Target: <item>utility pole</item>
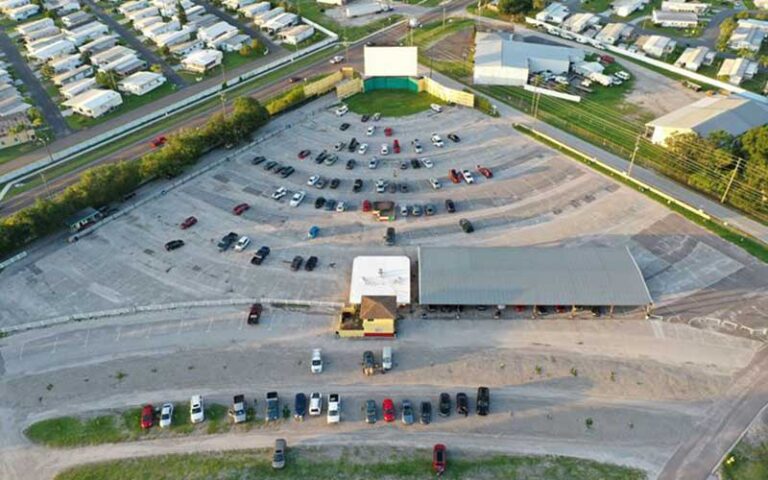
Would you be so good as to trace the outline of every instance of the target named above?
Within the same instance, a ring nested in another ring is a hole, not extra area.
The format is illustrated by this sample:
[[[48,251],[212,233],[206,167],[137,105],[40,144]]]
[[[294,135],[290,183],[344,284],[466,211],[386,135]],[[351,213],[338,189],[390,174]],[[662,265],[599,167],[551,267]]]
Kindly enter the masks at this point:
[[[632,169],[636,159],[637,154],[639,150],[640,145],[640,141],[642,134],[638,134],[633,151],[631,155],[630,162],[627,172],[627,176],[631,176]]]
[[[225,65],[223,57],[221,64],[222,78],[222,82],[221,91],[219,94],[221,102],[222,110],[222,115],[226,116],[226,98],[224,90],[225,90],[227,81],[226,76]]]
[[[724,192],[722,197],[720,201],[722,203],[724,203],[734,180],[738,171],[739,170],[742,159],[738,157],[737,163],[734,169],[726,189]]]
[[[43,143],[45,149],[48,155],[49,160],[49,164],[53,164],[54,160],[48,144],[47,138],[44,135],[39,138],[39,141]],[[44,170],[41,170],[40,175],[46,191],[46,198],[51,199],[51,194],[50,189],[44,174]]]

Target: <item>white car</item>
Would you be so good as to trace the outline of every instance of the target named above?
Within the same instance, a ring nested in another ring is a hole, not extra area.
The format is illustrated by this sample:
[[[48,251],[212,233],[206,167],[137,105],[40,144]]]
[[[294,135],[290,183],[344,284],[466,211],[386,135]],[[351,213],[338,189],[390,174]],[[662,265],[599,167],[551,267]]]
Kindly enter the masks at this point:
[[[439,105],[434,103],[430,105],[430,107],[433,111],[437,113],[441,113],[442,111],[442,107]]]
[[[320,179],[320,175],[313,175],[308,179],[307,184],[309,186],[313,186],[317,184]]]
[[[386,181],[382,179],[378,179],[375,184],[377,193],[385,193],[387,185]]]
[[[336,212],[345,212],[346,210],[346,204],[344,201],[340,201],[339,203],[338,201],[336,208]]]
[[[429,179],[429,182],[432,188],[436,190],[440,189],[441,188],[441,184],[439,180],[433,177]]]
[[[472,184],[474,183],[474,179],[471,172],[469,170],[465,169],[461,171],[462,176],[466,182],[468,184]]]
[[[374,135],[375,131],[375,126],[372,125],[367,128],[366,133],[367,136],[371,136]]]
[[[273,191],[272,198],[275,200],[279,200],[287,194],[287,192],[288,192],[286,188],[281,186],[274,192]]]
[[[376,169],[378,165],[378,159],[377,157],[373,157],[369,162],[368,166],[370,170],[371,169]]]
[[[362,143],[358,148],[358,154],[362,154],[361,155],[365,154],[368,150],[369,147],[367,143]]]
[[[431,137],[431,141],[434,146],[442,148],[444,146],[444,142],[438,134],[434,133]]]
[[[313,349],[312,353],[311,362],[311,373],[316,374],[322,373],[323,369],[323,365],[321,353],[321,349]]]
[[[159,423],[160,428],[166,428],[171,426],[173,413],[173,404],[169,403],[162,404]]]
[[[382,144],[381,147],[380,151],[381,155],[388,155],[389,153],[389,148],[387,144]]]
[[[422,158],[421,161],[424,166],[429,169],[433,168],[434,164],[432,160],[427,158]]]
[[[235,246],[235,251],[239,251],[239,252],[243,251],[250,245],[251,241],[251,239],[247,236],[242,236],[238,241]]]
[[[345,105],[341,105],[343,106],[338,107],[335,112],[336,116],[340,117],[346,114],[349,110],[347,106]]]
[[[331,64],[338,64],[343,62],[344,60],[344,56],[339,55],[335,55],[330,61]]]
[[[304,199],[306,195],[306,192],[302,191],[301,191],[294,193],[289,203],[291,207],[297,207],[301,204]]]
[[[400,206],[400,212],[401,216],[406,217],[409,215],[409,209],[407,205],[405,204],[404,204]]]
[[[321,415],[323,406],[323,401],[322,394],[318,392],[313,392],[310,394],[309,413],[310,416],[317,416]]]
[[[200,423],[204,421],[204,408],[202,396],[198,395],[193,395],[190,400],[190,420],[192,424]]]
[[[381,113],[379,112],[377,112],[373,114],[372,119],[374,121],[379,121],[381,117]]]
[[[615,75],[616,76],[623,80],[629,80],[631,77],[629,73],[625,71],[618,71],[620,72],[616,72]]]
[[[327,423],[329,424],[340,423],[341,405],[340,395],[336,393],[330,393],[328,402]]]
[[[417,138],[413,143],[414,150],[416,154],[419,154],[423,152],[423,148]]]

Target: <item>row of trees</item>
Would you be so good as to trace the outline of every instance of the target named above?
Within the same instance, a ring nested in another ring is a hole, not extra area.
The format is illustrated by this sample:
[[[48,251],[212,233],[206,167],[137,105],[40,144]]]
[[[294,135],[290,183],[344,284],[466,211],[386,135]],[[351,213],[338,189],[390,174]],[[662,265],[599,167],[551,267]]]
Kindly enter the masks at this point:
[[[169,135],[165,146],[140,158],[91,168],[82,175],[77,183],[51,199],[38,199],[35,204],[3,219],[0,223],[0,259],[8,256],[31,241],[60,229],[67,217],[88,206],[100,207],[118,200],[144,183],[158,177],[178,175],[185,167],[195,164],[204,153],[219,146],[238,143],[249,139],[252,133],[268,122],[269,115],[266,109],[255,99],[248,97],[239,97],[233,103],[233,110],[229,115],[217,114],[212,116],[205,125],[196,129],[183,130]]]

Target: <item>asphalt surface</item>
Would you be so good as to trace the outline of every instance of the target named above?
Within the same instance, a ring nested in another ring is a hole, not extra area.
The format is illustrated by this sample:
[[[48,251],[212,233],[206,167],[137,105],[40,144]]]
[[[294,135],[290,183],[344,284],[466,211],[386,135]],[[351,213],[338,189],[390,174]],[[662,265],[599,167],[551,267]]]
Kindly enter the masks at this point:
[[[4,29],[0,29],[0,49],[5,55],[5,59],[12,65],[15,74],[24,84],[28,91],[30,96],[38,107],[46,121],[53,131],[56,136],[66,135],[71,132],[58,107],[52,100],[41,83],[37,78],[22,56],[11,38],[6,34]]]

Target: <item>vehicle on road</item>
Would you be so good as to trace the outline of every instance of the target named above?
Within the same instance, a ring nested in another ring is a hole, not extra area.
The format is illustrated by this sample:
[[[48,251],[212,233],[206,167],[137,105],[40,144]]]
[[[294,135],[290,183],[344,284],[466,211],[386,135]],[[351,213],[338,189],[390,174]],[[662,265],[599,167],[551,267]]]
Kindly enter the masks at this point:
[[[193,395],[190,400],[190,422],[193,424],[200,423],[204,421],[204,409],[203,400],[202,396],[198,395]]]
[[[172,403],[164,403],[161,408],[159,424],[160,428],[165,428],[170,427],[172,423],[173,412],[174,408]]]
[[[420,417],[419,422],[424,425],[428,425],[431,421],[432,417],[432,407],[431,402],[427,401],[422,401],[420,407]]]
[[[392,422],[395,420],[396,414],[394,403],[391,399],[385,398],[382,403],[383,418],[385,422]]]
[[[341,404],[340,395],[336,393],[329,394],[327,418],[327,423],[332,424],[339,423],[341,418]]]
[[[180,224],[180,228],[183,230],[187,229],[195,225],[198,221],[196,217],[192,216],[189,217],[188,217]]]
[[[471,172],[467,169],[463,169],[461,172],[462,176],[464,180],[467,184],[473,184],[474,182],[474,177],[473,177]]]
[[[303,159],[307,157],[311,154],[311,151],[308,149],[303,149],[305,150],[301,150],[298,154],[298,158],[300,159]]]
[[[401,419],[402,423],[406,425],[410,425],[414,423],[414,416],[412,404],[409,400],[403,400],[402,405],[402,410]]]
[[[446,199],[445,202],[445,207],[447,212],[450,213],[454,213],[456,212],[455,203],[450,199]]]
[[[279,397],[277,391],[266,392],[266,414],[265,419],[267,422],[279,420],[280,412]]]
[[[492,178],[493,174],[491,170],[490,169],[486,167],[482,167],[481,165],[477,165],[476,168],[478,172],[486,178]]]
[[[290,207],[297,207],[302,203],[306,196],[306,192],[304,191],[297,191],[299,192],[294,193],[289,203]]]
[[[311,373],[318,374],[322,373],[323,369],[323,365],[321,353],[321,349],[313,349],[311,359]]]
[[[235,251],[241,252],[245,250],[250,244],[251,243],[251,239],[247,236],[242,236],[238,241],[235,246]]]
[[[298,255],[293,258],[290,268],[293,271],[297,271],[300,269],[303,262],[303,257]]]
[[[223,252],[229,249],[233,243],[237,241],[240,235],[234,232],[230,232],[220,240],[217,245],[219,252]]]
[[[472,224],[468,219],[463,218],[459,220],[459,224],[462,229],[465,233],[470,233],[474,232],[474,228]]]
[[[261,246],[254,255],[251,260],[251,264],[256,265],[261,265],[266,258],[270,252],[270,248],[267,246]]]
[[[366,401],[365,412],[365,419],[366,423],[371,424],[375,424],[377,420],[377,409],[375,400],[370,399]]]
[[[286,195],[287,195],[288,191],[285,187],[281,186],[276,189],[271,196],[273,197],[271,198],[275,200],[279,200],[282,198]]]
[[[461,141],[459,136],[458,135],[454,133],[451,133],[447,135],[448,138],[455,143],[459,143]]]
[[[345,58],[341,55],[337,55],[333,57],[332,58],[330,61],[331,64],[338,64],[343,62]]]
[[[298,393],[295,395],[294,406],[294,419],[298,421],[303,421],[306,415],[307,409],[307,396],[303,393]]]
[[[481,416],[485,416],[489,414],[490,408],[490,393],[488,387],[479,387],[477,393],[477,414]]]
[[[394,246],[396,241],[395,228],[393,227],[388,227],[384,236],[385,244],[388,246]]]
[[[285,459],[286,441],[283,439],[276,439],[272,458],[272,469],[284,469],[286,461]]]
[[[246,405],[245,396],[241,394],[233,396],[233,404],[228,411],[228,415],[234,424],[246,422]]]
[[[247,323],[250,325],[254,325],[259,323],[260,317],[262,313],[263,309],[262,305],[259,303],[254,303],[250,308],[249,313],[247,319]]]
[[[433,448],[433,459],[432,464],[433,470],[438,476],[443,474],[445,472],[447,465],[447,450],[445,445],[441,444],[436,444]]]
[[[310,256],[307,260],[305,264],[305,271],[313,271],[315,268],[318,262],[318,258],[315,256]]]
[[[356,162],[355,159],[349,159],[346,163],[345,168],[348,170],[352,170],[356,166]]]
[[[166,144],[167,140],[167,138],[166,137],[161,135],[151,140],[150,144],[152,148],[157,148],[161,147]]]
[[[237,205],[233,208],[233,213],[238,216],[239,216],[250,208],[248,204],[246,203],[242,203]]]
[[[435,112],[437,113],[441,113],[442,112],[442,108],[439,104],[433,103],[430,105],[430,109]]]
[[[461,392],[456,394],[456,410],[457,414],[468,416],[469,412],[469,404],[468,397],[465,393]]]
[[[170,251],[175,250],[184,246],[185,244],[184,240],[177,239],[176,240],[172,240],[168,242],[164,245],[164,247],[166,251]]]
[[[441,188],[441,184],[440,181],[436,178],[433,177],[429,179],[430,186],[435,190],[437,190]]]
[[[319,209],[323,207],[326,201],[324,197],[318,197],[315,201],[314,205],[315,209]]]
[[[310,395],[310,399],[309,416],[318,416],[322,414],[322,409],[323,403],[322,394],[319,392],[312,392]]]
[[[375,371],[375,360],[373,352],[368,350],[363,353],[362,367],[363,373],[367,376],[374,375]]]
[[[447,417],[450,416],[451,408],[451,396],[447,393],[441,393],[439,396],[438,414],[443,417]]]
[[[143,406],[140,418],[140,425],[141,429],[147,429],[151,428],[154,424],[154,407],[150,404],[148,404]]]

